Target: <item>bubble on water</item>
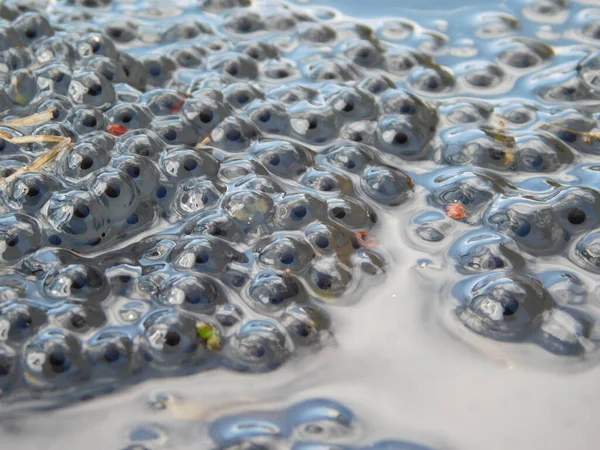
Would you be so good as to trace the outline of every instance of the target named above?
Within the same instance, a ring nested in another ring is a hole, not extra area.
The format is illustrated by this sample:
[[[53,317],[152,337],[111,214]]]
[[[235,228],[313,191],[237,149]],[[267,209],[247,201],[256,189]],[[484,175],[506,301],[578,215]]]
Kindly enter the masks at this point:
[[[145,304],[141,302],[129,302],[122,307],[119,311],[119,317],[124,321],[129,323],[133,323],[138,321],[147,308]]]

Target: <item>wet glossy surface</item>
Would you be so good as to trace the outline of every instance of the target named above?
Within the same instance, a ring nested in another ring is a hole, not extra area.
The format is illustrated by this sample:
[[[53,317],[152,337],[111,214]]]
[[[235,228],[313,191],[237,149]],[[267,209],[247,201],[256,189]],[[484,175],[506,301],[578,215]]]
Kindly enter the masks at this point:
[[[590,1],[447,2],[443,13],[431,1],[416,12],[405,5],[338,5],[347,16],[327,6],[229,0],[179,1],[168,7],[160,3],[105,1],[38,3],[11,1],[1,4],[0,65],[2,118],[9,119],[56,107],[53,122],[28,128],[1,128],[9,134],[60,134],[77,141],[47,171],[10,177],[2,192],[0,389],[6,408],[0,424],[11,448],[93,447],[101,436],[102,448],[405,449],[593,448],[600,437],[592,419],[597,398],[599,237],[598,116],[600,9]],[[21,146],[0,139],[3,178],[41,154],[41,144]],[[207,135],[212,144],[193,149]]]

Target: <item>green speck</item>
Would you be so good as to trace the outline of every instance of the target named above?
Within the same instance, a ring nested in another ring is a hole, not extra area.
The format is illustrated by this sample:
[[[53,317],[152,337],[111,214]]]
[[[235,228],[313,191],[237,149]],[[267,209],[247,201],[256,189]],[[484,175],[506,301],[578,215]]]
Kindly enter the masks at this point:
[[[207,341],[213,335],[214,329],[211,325],[203,322],[201,322],[197,324],[197,331],[199,336],[203,341]]]
[[[197,331],[198,335],[203,342],[209,350],[216,352],[221,350],[221,338],[219,333],[214,326],[205,322],[197,322]]]

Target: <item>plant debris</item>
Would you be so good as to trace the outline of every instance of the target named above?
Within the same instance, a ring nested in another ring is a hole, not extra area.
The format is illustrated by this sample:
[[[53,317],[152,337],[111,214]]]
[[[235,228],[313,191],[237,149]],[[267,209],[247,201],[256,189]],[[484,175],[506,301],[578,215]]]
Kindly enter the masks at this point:
[[[359,245],[364,248],[371,249],[377,247],[379,244],[375,237],[369,233],[365,231],[360,231],[355,233],[355,236]]]
[[[200,151],[198,150],[202,150],[205,146],[210,144],[212,141],[211,137],[207,134],[204,139],[195,146],[194,149]]]
[[[462,203],[456,202],[446,206],[446,212],[447,216],[455,220],[462,220],[468,217],[468,213],[466,209]]]
[[[27,127],[39,125],[46,122],[51,121],[55,116],[56,112],[56,108],[51,108],[45,111],[21,118],[0,122],[0,126],[15,127]]]
[[[115,136],[120,136],[124,134],[128,131],[129,131],[126,127],[118,124],[110,124],[106,129],[107,132]]]
[[[54,143],[55,145],[28,165],[19,169],[6,178],[0,179],[0,187],[9,181],[23,173],[41,171],[56,159],[61,152],[72,145],[73,141],[69,137],[50,135],[28,135],[13,137],[6,132],[0,131],[0,138],[16,145],[30,144],[35,143]],[[51,107],[51,109],[22,118],[0,122],[0,125],[14,128],[35,126],[49,121],[53,119],[56,109]]]
[[[212,325],[208,323],[204,322],[197,322],[196,327],[197,333],[200,338],[204,343],[208,349],[214,352],[217,352],[221,350],[221,338],[220,334],[216,328]]]
[[[540,126],[551,127],[572,133],[576,135],[583,136],[583,140],[586,145],[591,145],[593,140],[600,140],[600,134],[598,133],[578,131],[574,130],[551,123],[547,123]]]

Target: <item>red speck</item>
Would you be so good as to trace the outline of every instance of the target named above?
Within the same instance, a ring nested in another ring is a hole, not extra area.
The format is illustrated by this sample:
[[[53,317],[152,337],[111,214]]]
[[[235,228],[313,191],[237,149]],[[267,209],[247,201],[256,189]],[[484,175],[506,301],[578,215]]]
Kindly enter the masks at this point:
[[[464,219],[468,216],[468,212],[462,203],[457,202],[446,206],[446,210],[447,216],[455,220],[460,220]]]
[[[116,136],[120,136],[127,132],[128,130],[127,128],[121,125],[115,124],[110,124],[106,129],[107,132],[111,134]]]
[[[183,106],[185,102],[184,100],[177,100],[174,104],[170,109],[171,114],[175,114],[179,112]]]
[[[361,247],[369,249],[377,247],[379,245],[377,241],[372,235],[365,231],[360,231],[355,233],[355,236],[358,242]]]

